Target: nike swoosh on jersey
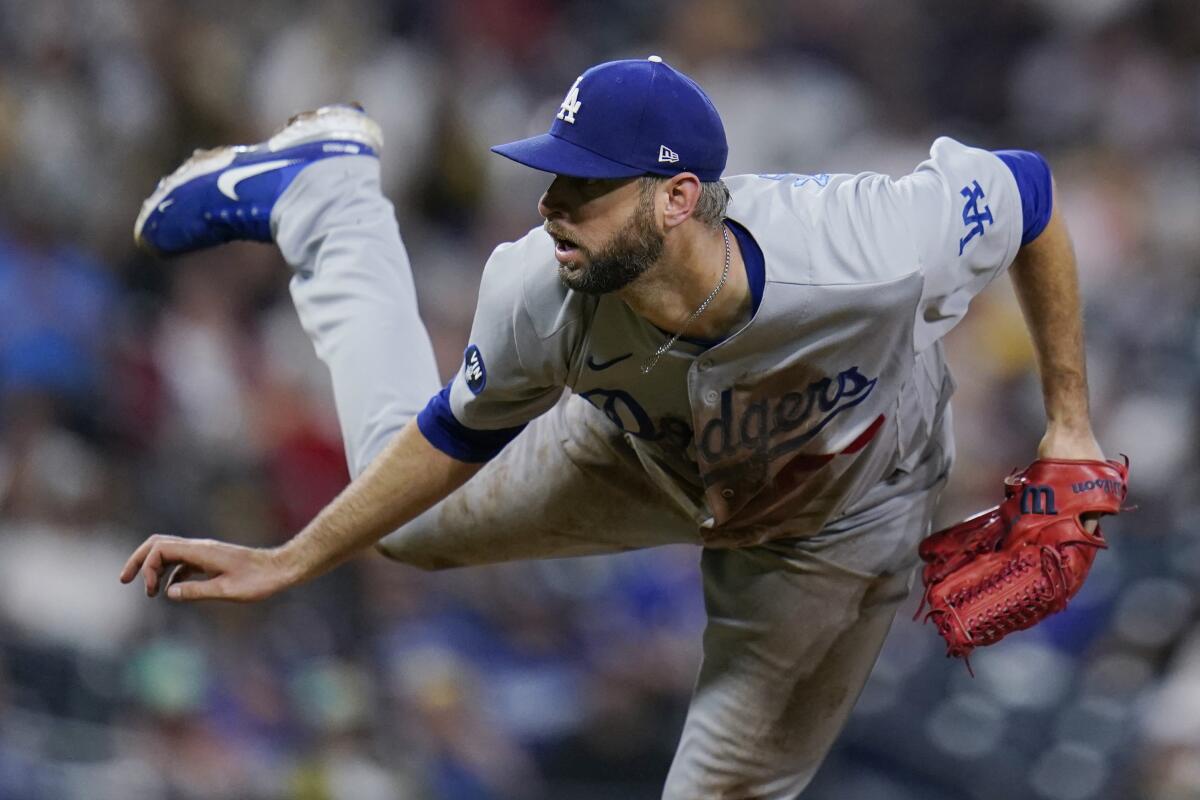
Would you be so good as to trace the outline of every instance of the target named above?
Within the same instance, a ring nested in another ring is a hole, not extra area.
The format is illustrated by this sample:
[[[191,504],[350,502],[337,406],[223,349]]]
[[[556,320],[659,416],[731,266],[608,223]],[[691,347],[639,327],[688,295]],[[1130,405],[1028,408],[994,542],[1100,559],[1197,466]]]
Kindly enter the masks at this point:
[[[230,199],[235,201],[239,199],[236,190],[237,185],[242,181],[261,174],[288,166],[298,161],[294,159],[281,159],[252,164],[227,170],[218,177],[217,186],[220,192]]]
[[[634,354],[629,353],[615,358],[608,361],[597,363],[590,353],[586,360],[586,365],[591,369],[595,371],[601,371],[613,366],[616,364],[629,358]]]

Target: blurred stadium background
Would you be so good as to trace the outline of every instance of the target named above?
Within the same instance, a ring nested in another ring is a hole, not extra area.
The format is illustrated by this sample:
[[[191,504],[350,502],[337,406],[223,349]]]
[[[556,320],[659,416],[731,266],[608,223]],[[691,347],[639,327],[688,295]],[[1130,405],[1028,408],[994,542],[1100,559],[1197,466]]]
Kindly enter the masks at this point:
[[[656,53],[700,79],[726,119],[735,172],[910,171],[941,133],[983,146],[1040,148],[1051,160],[1080,260],[1086,298],[1094,420],[1105,448],[1132,456],[1135,512],[1105,524],[1113,544],[1070,611],[975,657],[976,679],[943,658],[937,634],[901,615],[852,721],[807,797],[813,800],[1182,800],[1200,797],[1200,482],[1196,473],[1200,225],[1200,10],[1194,0],[812,0],[770,1],[344,0],[326,3],[147,0],[0,0],[0,799],[56,800],[644,798],[657,798],[685,709],[703,623],[694,549],[426,574],[368,557],[272,602],[252,607],[169,607],[115,581],[128,550],[156,530],[270,545],[293,534],[347,479],[325,374],[298,325],[285,291],[288,272],[273,248],[236,245],[163,264],[134,251],[129,232],[141,198],[194,147],[259,140],[294,112],[333,100],[360,99],[386,129],[385,170],[445,378],[456,368],[468,333],[480,268],[491,247],[532,227],[545,178],[487,153],[488,145],[544,129],[571,80],[591,62]],[[1031,459],[1043,422],[1029,347],[1006,278],[987,291],[951,339],[960,461],[940,514],[946,522],[995,501],[999,477]]]

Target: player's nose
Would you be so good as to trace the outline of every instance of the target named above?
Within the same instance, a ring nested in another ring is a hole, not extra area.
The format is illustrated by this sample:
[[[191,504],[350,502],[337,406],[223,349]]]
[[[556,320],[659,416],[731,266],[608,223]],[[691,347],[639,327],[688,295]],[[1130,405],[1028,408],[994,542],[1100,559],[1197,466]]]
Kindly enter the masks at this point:
[[[538,209],[541,216],[547,220],[566,216],[569,210],[563,176],[556,176],[540,198],[538,204]]]

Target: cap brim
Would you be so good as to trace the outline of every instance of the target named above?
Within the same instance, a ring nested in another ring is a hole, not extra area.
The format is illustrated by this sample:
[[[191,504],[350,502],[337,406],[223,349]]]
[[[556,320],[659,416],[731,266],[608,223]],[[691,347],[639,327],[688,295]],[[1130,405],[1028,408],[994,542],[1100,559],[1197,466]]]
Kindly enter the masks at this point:
[[[540,135],[492,147],[492,151],[523,165],[545,172],[583,178],[615,178],[632,177],[645,174],[645,170],[612,160],[549,133]]]

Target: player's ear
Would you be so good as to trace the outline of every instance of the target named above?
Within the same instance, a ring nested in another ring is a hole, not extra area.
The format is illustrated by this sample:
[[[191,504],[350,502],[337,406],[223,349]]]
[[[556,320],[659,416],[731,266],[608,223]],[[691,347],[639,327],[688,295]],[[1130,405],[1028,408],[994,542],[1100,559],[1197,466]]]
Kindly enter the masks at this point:
[[[699,179],[695,174],[688,172],[682,172],[665,180],[661,189],[667,198],[663,213],[664,226],[669,229],[682,223],[691,217],[701,194],[701,184]]]

